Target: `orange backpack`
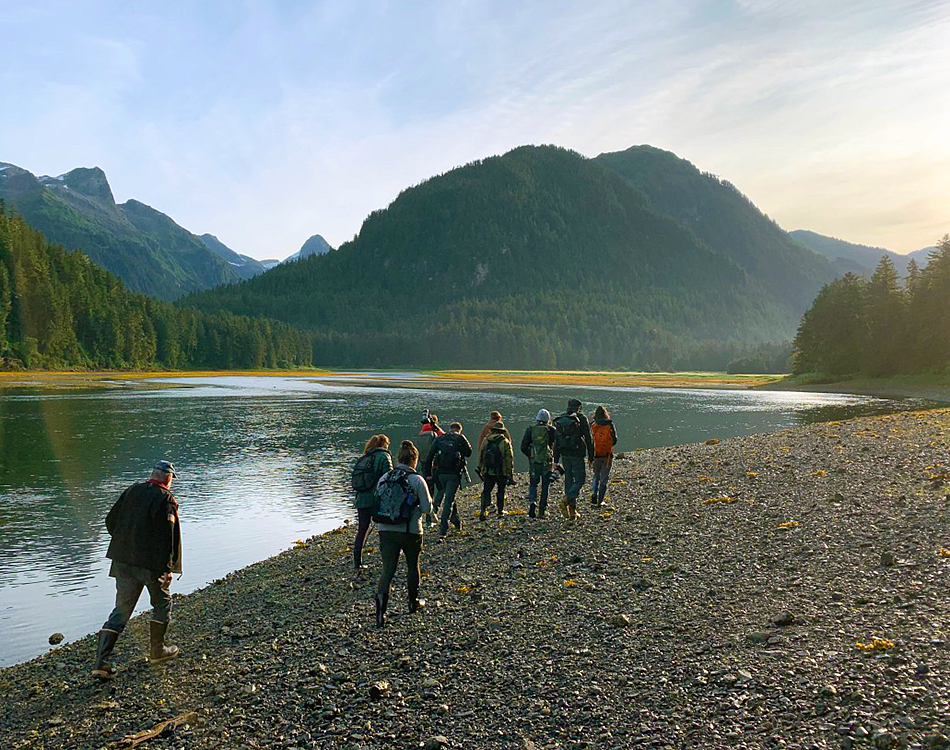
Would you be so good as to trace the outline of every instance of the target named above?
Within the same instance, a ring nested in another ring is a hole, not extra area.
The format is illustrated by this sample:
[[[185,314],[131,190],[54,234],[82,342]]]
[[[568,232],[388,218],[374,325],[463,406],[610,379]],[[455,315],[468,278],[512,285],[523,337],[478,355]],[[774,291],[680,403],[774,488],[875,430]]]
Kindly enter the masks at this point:
[[[595,422],[591,425],[591,432],[593,440],[594,451],[595,457],[605,457],[612,454],[613,444],[611,424],[599,424]]]

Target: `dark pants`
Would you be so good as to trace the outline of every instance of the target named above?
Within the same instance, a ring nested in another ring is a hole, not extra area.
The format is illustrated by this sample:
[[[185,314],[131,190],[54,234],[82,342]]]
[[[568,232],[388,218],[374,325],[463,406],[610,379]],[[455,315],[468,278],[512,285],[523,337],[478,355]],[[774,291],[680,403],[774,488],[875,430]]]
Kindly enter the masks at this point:
[[[170,583],[166,584],[161,581],[162,573],[113,561],[110,573],[116,579],[116,604],[107,621],[103,624],[102,629],[120,633],[125,629],[143,589],[148,589],[151,604],[153,609],[151,619],[165,623],[169,622],[171,605]]]
[[[490,506],[492,490],[496,487],[497,499],[497,511],[499,515],[504,511],[505,491],[507,483],[507,477],[503,476],[485,476],[483,480],[483,489],[481,497],[481,511],[483,512]]]
[[[438,485],[441,485],[441,490],[443,494],[440,519],[440,534],[444,535],[447,533],[449,522],[455,523],[459,523],[459,518],[457,506],[455,499],[461,483],[461,477],[457,474],[440,474],[437,478]]]
[[[392,583],[398,564],[400,552],[405,554],[407,569],[407,579],[408,597],[411,602],[417,600],[420,580],[420,559],[423,543],[423,535],[406,532],[379,531],[379,546],[382,563],[382,571],[377,590],[384,602],[388,601]]]
[[[356,536],[353,549],[354,563],[355,568],[359,569],[362,564],[362,554],[363,548],[372,520],[372,508],[357,508],[358,523]]]
[[[429,482],[427,482],[430,492],[433,496],[432,502],[433,512],[438,513],[440,506],[445,494],[445,488],[441,481],[440,475],[434,475]]]
[[[549,465],[531,462],[529,466],[530,476],[528,492],[528,500],[530,505],[537,505],[539,511],[543,516],[546,512],[550,482],[550,474],[553,467]],[[540,483],[540,501],[538,501],[538,486]]]
[[[607,489],[607,485],[612,463],[612,454],[605,457],[595,457],[592,467],[591,503],[595,505],[599,505],[603,503]]]
[[[576,508],[576,501],[586,482],[586,469],[584,456],[569,456],[561,455],[560,462],[565,471],[564,478],[564,492],[569,504],[572,508]]]

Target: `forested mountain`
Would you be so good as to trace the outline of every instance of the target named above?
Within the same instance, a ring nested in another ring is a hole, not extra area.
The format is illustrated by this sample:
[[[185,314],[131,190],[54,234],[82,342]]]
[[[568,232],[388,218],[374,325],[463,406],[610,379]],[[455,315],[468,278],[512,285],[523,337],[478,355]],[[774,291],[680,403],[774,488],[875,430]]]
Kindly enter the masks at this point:
[[[869,280],[850,272],[822,288],[811,307],[803,317],[794,342],[794,372],[799,373],[817,373],[834,377],[862,374],[881,376],[903,373],[936,372],[950,373],[950,236],[945,236],[929,255],[923,269],[911,260],[907,276],[902,285],[892,259],[886,255],[882,257]]]
[[[21,217],[9,214],[0,200],[0,363],[4,367],[54,368],[71,367],[110,368],[212,368],[216,369],[278,367],[309,364],[312,358],[311,337],[284,324],[260,318],[252,319],[225,312],[211,314],[188,309],[127,291],[121,281],[78,252],[67,252],[60,246],[48,243],[42,234],[30,228]],[[146,211],[139,218],[154,220]]]
[[[214,235],[207,233],[198,236],[202,243],[216,255],[226,261],[242,279],[250,278],[263,272],[272,266],[266,261],[260,261],[245,255],[237,253],[224,244]]]
[[[302,259],[314,255],[321,255],[331,251],[332,247],[327,242],[321,235],[316,234],[306,240],[299,251],[286,258],[283,262],[289,262]]]
[[[908,264],[912,260],[920,267],[927,263],[928,254],[936,248],[928,247],[903,255],[881,248],[852,243],[806,230],[794,230],[789,233],[796,242],[832,260],[844,271],[850,271],[860,275],[870,276],[883,256],[889,257],[900,276],[906,276],[908,272]]]
[[[117,206],[105,175],[99,168],[78,168],[58,177],[38,177],[12,164],[0,163],[0,197],[50,240],[72,250],[80,250],[96,263],[122,279],[130,289],[164,299],[174,299],[184,294],[246,277],[228,260],[211,251],[201,239],[179,226],[167,216],[133,199]]]
[[[595,160],[616,172],[645,193],[654,209],[671,217],[693,232],[709,247],[735,262],[756,281],[775,303],[797,320],[821,286],[842,272],[825,259],[795,243],[783,229],[757,209],[755,205],[730,183],[711,174],[702,172],[689,162],[672,153],[649,146],[636,146],[624,151],[600,154]]]
[[[278,267],[254,279],[194,295],[187,301],[202,308],[271,316],[315,331],[315,363],[342,366],[419,365],[534,367],[721,367],[753,343],[788,339],[809,299],[834,274],[830,263],[795,244],[734,189],[705,177],[699,184],[714,196],[709,201],[738,205],[746,211],[736,221],[746,232],[732,244],[727,241],[729,227],[717,225],[701,203],[697,220],[687,228],[673,217],[675,205],[661,205],[635,185],[637,171],[619,159],[589,159],[558,147],[524,147],[456,169],[404,191],[389,207],[368,216],[358,236],[333,252]]]

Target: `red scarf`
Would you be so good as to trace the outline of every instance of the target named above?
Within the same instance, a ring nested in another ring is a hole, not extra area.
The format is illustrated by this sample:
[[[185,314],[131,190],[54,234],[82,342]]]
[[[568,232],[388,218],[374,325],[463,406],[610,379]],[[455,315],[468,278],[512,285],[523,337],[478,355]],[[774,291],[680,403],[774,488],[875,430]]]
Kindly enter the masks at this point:
[[[170,492],[168,485],[165,484],[153,478],[146,479],[146,483],[151,484],[166,490]],[[176,514],[178,509],[178,504],[177,499],[172,496],[171,501],[174,505]]]

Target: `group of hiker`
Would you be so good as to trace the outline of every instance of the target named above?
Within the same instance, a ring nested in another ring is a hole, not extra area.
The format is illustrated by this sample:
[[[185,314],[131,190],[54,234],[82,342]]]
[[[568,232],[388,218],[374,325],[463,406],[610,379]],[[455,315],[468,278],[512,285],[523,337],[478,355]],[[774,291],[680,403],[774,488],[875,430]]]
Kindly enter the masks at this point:
[[[459,421],[452,422],[446,431],[442,429],[437,416],[425,410],[419,436],[425,458],[413,441],[403,440],[393,464],[388,435],[375,434],[367,442],[352,471],[352,482],[358,519],[352,559],[358,577],[367,569],[362,560],[363,547],[371,522],[377,522],[382,569],[375,597],[377,627],[385,624],[391,586],[401,552],[405,555],[410,613],[426,605],[419,596],[420,564],[423,530],[438,521],[440,543],[446,538],[450,525],[461,531],[462,523],[456,496],[464,480],[471,481],[466,460],[477,455],[477,474],[482,484],[479,519],[484,521],[490,511],[494,494],[494,513],[501,518],[505,513],[506,489],[514,484],[514,448],[511,436],[499,411],[492,411],[480,433],[474,451]],[[577,501],[587,481],[586,466],[592,469],[590,504],[596,508],[604,503],[617,433],[606,407],[598,406],[590,423],[578,399],[569,399],[566,411],[552,420],[550,412],[541,408],[532,424],[526,427],[519,448],[529,461],[528,517],[545,519],[551,483],[563,475],[565,492],[559,507],[564,518],[573,520],[578,517]]]
[[[485,521],[494,497],[494,511],[499,517],[505,514],[506,489],[514,484],[514,451],[512,439],[500,413],[494,410],[480,433],[474,451],[457,420],[444,432],[437,416],[425,410],[418,440],[425,454],[420,465],[420,450],[411,439],[402,441],[393,461],[388,435],[375,434],[366,443],[351,475],[358,524],[352,559],[358,576],[365,572],[361,554],[371,523],[377,523],[382,569],[375,595],[377,627],[385,624],[392,581],[401,555],[406,556],[409,611],[414,612],[426,605],[419,596],[420,562],[424,527],[438,522],[440,542],[447,536],[450,524],[458,531],[463,526],[456,499],[463,481],[470,481],[467,460],[477,454],[477,474],[482,483],[479,518]],[[179,648],[164,644],[170,618],[172,573],[181,573],[182,550],[177,501],[170,490],[177,473],[171,462],[162,459],[155,464],[148,480],[128,486],[106,516],[106,526],[111,538],[107,556],[112,562],[109,575],[116,580],[116,606],[98,633],[98,648],[92,674],[101,679],[112,679],[117,671],[108,661],[119,637],[127,625],[143,589],[148,591],[153,612],[149,621],[149,662],[158,664],[178,657]],[[564,476],[564,497],[559,506],[565,518],[577,518],[577,501],[586,482],[586,464],[592,468],[591,505],[596,507],[604,503],[617,432],[604,406],[597,407],[592,425],[582,411],[580,400],[569,399],[566,412],[553,419],[548,411],[542,408],[523,434],[519,449],[529,460],[528,516],[545,519],[551,482]]]

